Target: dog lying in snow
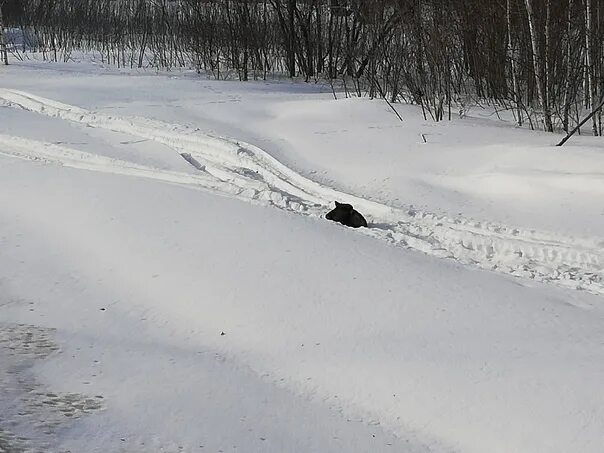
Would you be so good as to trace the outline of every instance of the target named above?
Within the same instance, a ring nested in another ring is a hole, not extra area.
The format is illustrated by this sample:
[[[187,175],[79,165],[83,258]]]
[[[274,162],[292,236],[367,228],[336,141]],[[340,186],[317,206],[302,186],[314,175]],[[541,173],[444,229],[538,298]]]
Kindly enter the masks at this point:
[[[362,227],[367,227],[368,225],[364,217],[349,204],[341,203],[335,202],[336,208],[326,214],[326,219],[341,223],[343,225],[355,228]]]

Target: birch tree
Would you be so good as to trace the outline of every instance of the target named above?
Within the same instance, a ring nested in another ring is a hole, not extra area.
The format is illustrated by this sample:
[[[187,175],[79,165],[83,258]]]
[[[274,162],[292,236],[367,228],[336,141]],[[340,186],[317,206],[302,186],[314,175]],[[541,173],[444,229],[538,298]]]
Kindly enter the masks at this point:
[[[544,59],[539,46],[538,38],[539,34],[537,28],[536,20],[533,5],[534,0],[525,0],[525,4],[528,16],[529,28],[529,34],[531,43],[533,66],[539,100],[543,110],[545,129],[550,132],[553,132],[553,128],[550,109],[547,97],[543,63]],[[549,0],[547,0],[547,4],[549,5]]]
[[[590,111],[593,111],[597,100],[597,87],[594,80],[594,63],[592,57],[592,4],[591,0],[585,0],[585,60],[587,77],[586,78],[586,84],[588,88],[586,91],[586,104]],[[592,115],[592,127],[593,133],[596,137],[598,133],[597,119],[595,115]]]

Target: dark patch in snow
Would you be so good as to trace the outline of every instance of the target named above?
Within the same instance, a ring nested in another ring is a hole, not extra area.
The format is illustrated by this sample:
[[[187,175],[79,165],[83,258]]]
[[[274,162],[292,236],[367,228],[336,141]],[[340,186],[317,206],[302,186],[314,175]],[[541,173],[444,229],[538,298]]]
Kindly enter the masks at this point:
[[[60,353],[60,348],[52,339],[55,330],[26,324],[18,324],[0,323],[0,406],[2,410],[0,418],[0,452],[10,453],[55,451],[58,443],[57,433],[77,418],[101,409],[101,396],[91,397],[77,393],[64,393],[52,391],[37,381],[31,370],[35,362]]]

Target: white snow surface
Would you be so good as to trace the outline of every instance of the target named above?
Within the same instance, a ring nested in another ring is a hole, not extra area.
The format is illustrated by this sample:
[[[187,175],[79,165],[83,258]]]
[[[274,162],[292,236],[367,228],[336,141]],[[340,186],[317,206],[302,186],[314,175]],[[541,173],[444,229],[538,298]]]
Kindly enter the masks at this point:
[[[519,129],[476,110],[442,125],[424,121],[418,108],[398,105],[403,123],[378,99],[337,99],[325,87],[287,82],[217,82],[186,73],[171,75],[118,71],[87,64],[46,64],[28,62],[1,69],[0,81],[0,451],[56,451],[479,452],[601,452],[604,441],[604,233],[604,161],[599,138],[577,136],[566,148],[554,148],[556,136]],[[369,220],[369,229],[351,230],[322,219],[334,200],[352,203]]]

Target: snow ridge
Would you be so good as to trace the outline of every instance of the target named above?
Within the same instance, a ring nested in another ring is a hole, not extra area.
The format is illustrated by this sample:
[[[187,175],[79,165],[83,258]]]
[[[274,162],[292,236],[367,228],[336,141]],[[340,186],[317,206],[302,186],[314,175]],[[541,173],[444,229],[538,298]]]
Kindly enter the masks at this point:
[[[566,237],[558,234],[520,229],[490,222],[475,221],[461,217],[452,218],[412,208],[396,208],[341,192],[313,181],[289,168],[258,147],[244,142],[209,135],[188,127],[140,117],[118,117],[90,111],[16,90],[0,89],[0,101],[7,105],[97,128],[119,132],[164,144],[173,149],[199,172],[194,173],[174,172],[91,154],[56,145],[0,134],[0,153],[10,156],[36,160],[89,170],[148,178],[223,194],[315,217],[321,216],[335,200],[351,203],[368,217],[370,228],[359,230],[368,235],[435,256],[453,259],[460,263],[539,281],[552,282],[565,287],[586,290],[596,294],[604,294],[604,240]]]

